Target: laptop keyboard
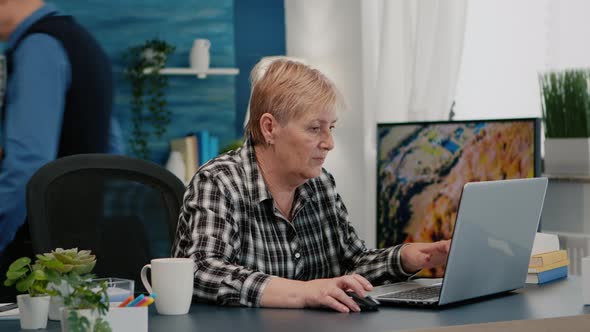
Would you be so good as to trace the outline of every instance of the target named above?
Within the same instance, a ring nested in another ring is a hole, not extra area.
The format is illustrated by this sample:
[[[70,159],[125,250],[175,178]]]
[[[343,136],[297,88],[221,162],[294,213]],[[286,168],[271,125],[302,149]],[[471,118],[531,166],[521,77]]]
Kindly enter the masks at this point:
[[[436,286],[426,287],[422,287],[405,291],[398,292],[379,296],[379,298],[404,299],[415,300],[423,300],[438,297],[441,289],[441,284]]]

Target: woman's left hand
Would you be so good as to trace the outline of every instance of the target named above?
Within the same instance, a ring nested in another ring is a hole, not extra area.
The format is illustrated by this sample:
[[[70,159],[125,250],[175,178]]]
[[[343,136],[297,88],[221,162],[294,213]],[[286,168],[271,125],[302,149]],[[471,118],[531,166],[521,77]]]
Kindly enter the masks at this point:
[[[442,265],[446,263],[451,241],[452,240],[445,240],[432,243],[412,243],[404,246],[401,250],[401,262],[403,270],[409,273],[416,272],[421,269],[434,267]]]

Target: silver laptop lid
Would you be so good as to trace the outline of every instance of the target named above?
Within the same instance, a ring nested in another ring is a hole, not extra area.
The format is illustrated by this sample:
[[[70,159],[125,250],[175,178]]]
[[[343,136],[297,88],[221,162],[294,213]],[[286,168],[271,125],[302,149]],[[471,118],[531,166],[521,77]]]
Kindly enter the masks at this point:
[[[442,288],[439,299],[439,306],[450,303],[520,288],[524,286],[533,243],[539,222],[548,182],[546,178],[521,179],[467,183],[464,187],[458,213]]]

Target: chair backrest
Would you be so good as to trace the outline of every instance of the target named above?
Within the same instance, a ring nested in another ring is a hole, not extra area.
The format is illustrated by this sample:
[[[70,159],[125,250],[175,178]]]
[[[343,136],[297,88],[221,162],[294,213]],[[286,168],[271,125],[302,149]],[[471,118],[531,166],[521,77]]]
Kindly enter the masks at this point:
[[[40,254],[58,247],[65,248],[75,247],[92,250],[97,256],[97,264],[93,273],[100,277],[121,277],[135,280],[135,291],[143,290],[139,276],[140,268],[153,258],[169,257],[185,187],[176,176],[157,164],[126,156],[102,154],[80,154],[59,159],[45,165],[34,174],[27,185],[27,208],[33,251]]]

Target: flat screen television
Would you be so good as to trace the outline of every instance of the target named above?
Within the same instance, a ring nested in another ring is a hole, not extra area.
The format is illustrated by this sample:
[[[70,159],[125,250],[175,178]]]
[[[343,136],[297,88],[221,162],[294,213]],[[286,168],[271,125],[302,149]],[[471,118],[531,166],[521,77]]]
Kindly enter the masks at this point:
[[[408,242],[430,242],[451,238],[463,184],[468,182],[533,177],[540,175],[540,118],[523,118],[519,119],[477,120],[441,122],[387,123],[377,124],[377,245],[381,248]]]

